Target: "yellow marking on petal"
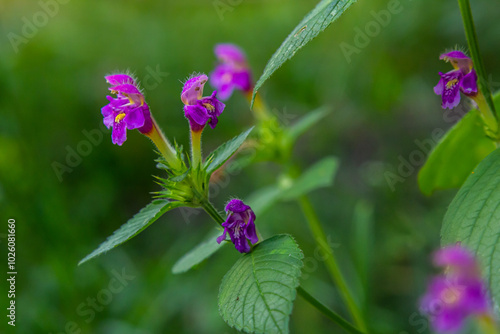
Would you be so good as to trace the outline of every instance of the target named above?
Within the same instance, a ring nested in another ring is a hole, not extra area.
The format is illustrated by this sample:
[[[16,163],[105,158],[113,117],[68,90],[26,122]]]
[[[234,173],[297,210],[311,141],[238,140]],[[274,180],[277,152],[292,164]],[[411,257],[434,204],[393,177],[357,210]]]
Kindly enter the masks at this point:
[[[453,79],[449,81],[446,84],[446,88],[449,89],[451,88],[458,83],[458,79]]]
[[[210,111],[214,111],[215,107],[212,105],[208,103],[204,103],[203,105]]]
[[[119,123],[126,115],[125,113],[122,113],[118,114],[115,118],[115,123]]]

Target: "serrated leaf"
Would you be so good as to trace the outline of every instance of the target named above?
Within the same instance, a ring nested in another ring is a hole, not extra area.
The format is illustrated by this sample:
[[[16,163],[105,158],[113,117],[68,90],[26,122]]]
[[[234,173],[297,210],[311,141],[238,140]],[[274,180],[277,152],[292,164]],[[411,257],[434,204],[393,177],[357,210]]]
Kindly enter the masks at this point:
[[[129,240],[141,232],[149,226],[166,212],[183,205],[181,202],[171,202],[164,200],[155,200],[142,209],[132,218],[124,224],[117,230],[104,242],[95,250],[80,261],[78,265],[79,265],[101,254],[106,252],[119,245]]]
[[[211,232],[204,242],[201,243],[178,260],[174,265],[172,269],[172,273],[177,274],[186,272],[206,259],[212,255],[224,246],[227,242],[223,242],[219,245],[216,240],[217,236],[222,234],[222,231],[216,230],[215,232]]]
[[[334,21],[342,15],[356,0],[321,0],[312,11],[308,13],[295,29],[287,37],[268,62],[263,73],[257,82],[254,89],[252,99],[252,106],[257,92],[263,84],[283,63],[295,55],[296,52],[329,26]]]
[[[301,272],[303,255],[297,244],[290,235],[277,235],[256,245],[254,249],[240,258],[223,278],[219,293],[219,311],[224,320],[232,327],[250,333],[264,333],[268,334],[279,333],[288,333],[289,317],[292,311]]]
[[[277,184],[256,190],[248,197],[246,201],[252,208],[257,215],[261,215],[280,201],[291,200],[319,188],[332,186],[338,165],[338,160],[334,157],[326,157],[311,167],[295,180],[288,178],[282,178]]]
[[[301,135],[309,129],[323,118],[330,113],[330,107],[321,107],[308,113],[291,126],[288,129],[287,133],[290,139],[294,141]]]
[[[496,148],[492,140],[486,137],[483,128],[482,121],[476,109],[471,111],[452,127],[431,152],[426,162],[419,172],[418,179],[418,183],[421,190],[424,194],[429,195],[434,191],[440,189],[459,188],[463,183],[470,173],[477,165],[481,161]]]
[[[483,269],[484,276],[488,281],[491,293],[497,305],[500,305],[500,179],[500,149],[497,149],[481,162],[468,178],[451,203],[444,218],[441,234],[443,245],[455,243],[460,241],[462,245],[475,252],[479,259]]]
[[[326,157],[311,167],[295,180],[291,187],[286,189],[282,192],[281,199],[286,200],[295,199],[313,190],[323,187],[331,186],[338,166],[338,160],[334,157]]]
[[[253,127],[246,131],[226,142],[220,146],[210,154],[206,161],[205,165],[208,175],[212,174],[215,171],[223,165],[236,151],[243,143],[249,134],[253,129]]]

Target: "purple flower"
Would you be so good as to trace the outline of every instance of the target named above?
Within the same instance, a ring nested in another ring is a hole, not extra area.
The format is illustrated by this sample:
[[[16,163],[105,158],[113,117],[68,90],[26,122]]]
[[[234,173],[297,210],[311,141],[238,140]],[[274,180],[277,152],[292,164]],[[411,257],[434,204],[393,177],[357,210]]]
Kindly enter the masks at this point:
[[[481,277],[478,265],[473,255],[467,250],[458,245],[445,248],[437,252],[434,257],[434,264],[447,267],[446,274],[435,277],[431,282],[426,293],[421,300],[421,310],[429,316],[433,327],[439,332],[455,332],[461,329],[467,317],[472,316],[486,315],[489,311],[490,305],[487,289]]]
[[[214,50],[215,54],[220,61],[220,63],[211,74],[211,85],[215,87],[218,91],[221,99],[225,100],[230,97],[234,89],[238,89],[249,93],[252,89],[252,80],[251,75],[244,52],[238,47],[232,44],[217,44]]]
[[[223,234],[216,239],[219,244],[226,239],[226,233],[229,233],[231,240],[235,246],[236,249],[241,253],[246,253],[250,252],[250,246],[247,240],[254,244],[258,242],[258,238],[254,222],[256,217],[251,208],[238,199],[233,199],[226,205],[225,209],[228,216],[226,220],[222,225],[224,228]]]
[[[191,130],[194,132],[198,132],[202,131],[207,123],[208,123],[213,130],[218,122],[218,116],[220,116],[226,106],[216,98],[217,91],[214,91],[210,97],[202,97],[204,86],[208,79],[206,75],[202,74],[188,79],[184,85],[181,95],[181,99],[184,104],[184,113],[190,124]]]
[[[442,96],[442,108],[446,109],[447,108],[451,109],[457,106],[460,101],[460,91],[467,96],[473,97],[478,93],[477,80],[477,75],[473,67],[472,60],[460,51],[451,51],[440,56],[441,59],[451,63],[455,69],[446,73],[439,72],[441,78],[437,85],[433,88],[435,93]]]
[[[455,245],[447,246],[439,250],[434,254],[433,261],[435,265],[441,267],[445,267],[449,273],[453,273],[455,275],[469,275],[475,277],[480,276],[478,265],[474,256],[471,252],[457,244]]]
[[[151,116],[148,105],[145,103],[143,95],[132,77],[124,74],[117,74],[104,77],[111,86],[110,91],[117,97],[107,96],[109,103],[101,109],[102,114],[104,118],[103,122],[107,128],[112,127],[112,142],[121,146],[127,138],[126,133],[126,129],[138,129],[141,133],[146,134],[150,132],[153,126]]]

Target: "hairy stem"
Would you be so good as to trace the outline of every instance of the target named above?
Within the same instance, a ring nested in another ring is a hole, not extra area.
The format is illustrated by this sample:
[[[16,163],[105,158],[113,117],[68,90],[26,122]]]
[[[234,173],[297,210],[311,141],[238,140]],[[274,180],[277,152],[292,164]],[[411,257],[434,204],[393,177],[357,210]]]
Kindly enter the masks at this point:
[[[201,137],[202,131],[191,131],[191,152],[192,162],[191,160],[192,166],[190,167],[197,168],[201,163]]]
[[[477,36],[473,19],[469,0],[458,0],[458,2],[463,21],[466,36],[469,48],[476,72],[478,76],[478,85],[485,98],[487,104],[494,117],[497,118],[494,104],[492,99],[491,92],[487,80],[487,78],[479,48]]]
[[[328,308],[311,295],[300,286],[297,289],[298,294],[318,310],[327,317],[350,333],[363,334],[363,332],[357,329],[351,324],[341,316]]]
[[[254,113],[256,119],[260,121],[266,120],[270,118],[269,111],[269,110],[263,99],[261,97],[259,93],[256,93],[255,99],[254,102],[253,107],[251,106],[251,108]],[[251,105],[252,98],[252,90],[250,90],[250,91],[246,93],[246,97],[250,105]]]
[[[177,157],[176,153],[174,149],[161,130],[154,119],[152,117],[152,121],[153,125],[150,132],[144,134],[151,139],[162,155],[171,167],[175,169],[181,169],[181,162]]]
[[[327,255],[325,262],[330,275],[340,291],[340,293],[348,308],[356,324],[362,331],[366,331],[366,326],[360,310],[355,302],[342,274],[338,265],[332,249],[329,245],[324,231],[311,203],[305,195],[299,198],[299,202],[302,210],[309,224],[309,226],[314,236],[316,243]]]
[[[211,203],[207,200],[206,200],[201,203],[202,208],[210,215],[210,216],[217,224],[222,225],[222,224],[225,220],[224,219]]]

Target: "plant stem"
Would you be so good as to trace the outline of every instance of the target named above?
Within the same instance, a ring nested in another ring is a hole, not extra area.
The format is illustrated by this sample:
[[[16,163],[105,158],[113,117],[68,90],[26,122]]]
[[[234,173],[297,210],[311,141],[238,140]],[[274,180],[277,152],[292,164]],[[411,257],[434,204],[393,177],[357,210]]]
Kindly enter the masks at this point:
[[[162,155],[171,167],[175,169],[181,169],[181,162],[177,157],[175,151],[159,127],[154,119],[152,117],[152,122],[153,126],[150,132],[144,134],[151,139]]]
[[[360,311],[353,298],[338,265],[332,250],[328,243],[325,233],[316,214],[312,205],[307,197],[304,195],[299,198],[300,206],[308,222],[317,244],[327,255],[325,262],[330,275],[340,291],[341,295],[345,302],[356,324],[362,331],[366,331],[366,326]]]
[[[363,334],[363,332],[357,329],[341,316],[328,308],[311,295],[300,286],[297,289],[298,294],[327,317],[350,333]]]
[[[494,137],[498,132],[498,123],[497,119],[490,109],[484,96],[480,90],[477,95],[473,99],[477,104],[479,113],[484,123],[488,129],[493,132]]]
[[[211,203],[207,200],[206,200],[201,203],[202,208],[210,215],[212,219],[220,225],[225,221],[224,219]]]
[[[191,164],[192,162],[192,168],[198,168],[201,163],[201,137],[202,131],[191,131],[191,151],[192,159]]]
[[[299,203],[313,233],[317,245],[328,255],[325,261],[329,272],[333,280],[337,285],[344,300],[356,324],[362,331],[366,331],[366,325],[360,311],[353,298],[349,290],[337,263],[332,250],[329,245],[325,234],[322,228],[318,218],[309,200],[306,196],[301,196],[299,199]],[[261,122],[270,118],[270,115],[267,106],[261,96],[257,93],[254,101],[253,108],[255,116]],[[252,109],[252,92],[247,92],[246,95]],[[291,154],[286,155],[289,158]]]
[[[254,113],[256,119],[260,121],[266,120],[270,118],[268,108],[264,101],[261,97],[259,93],[256,93],[255,99],[254,102],[253,107],[251,106],[252,96],[253,91],[251,89],[250,91],[246,93],[246,97],[252,110]]]
[[[458,2],[463,21],[466,36],[471,56],[478,78],[479,89],[483,93],[488,106],[496,119],[497,116],[488,83],[481,55],[479,48],[477,36],[473,19],[469,0],[458,0]]]

